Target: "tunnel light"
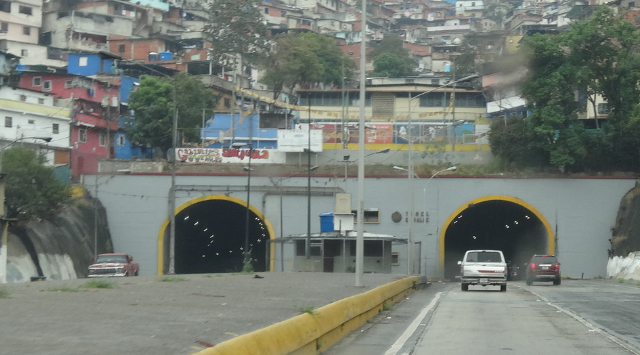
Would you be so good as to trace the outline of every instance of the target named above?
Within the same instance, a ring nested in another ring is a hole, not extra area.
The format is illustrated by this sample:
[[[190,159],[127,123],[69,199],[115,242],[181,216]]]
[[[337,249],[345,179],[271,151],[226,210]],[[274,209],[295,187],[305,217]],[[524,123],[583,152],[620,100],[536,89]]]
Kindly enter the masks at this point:
[[[526,220],[527,219],[529,219],[531,218],[527,215],[525,215]]]
[[[476,239],[477,239],[475,235],[471,238]]]
[[[187,220],[191,217],[188,215],[184,217],[184,220]]]
[[[204,259],[205,255],[205,254],[203,254],[202,256]]]
[[[459,215],[457,218],[460,219],[458,218],[462,218],[462,215]]]
[[[208,228],[206,228],[203,230],[204,232],[208,231]]]
[[[230,250],[229,249],[229,253],[232,253],[234,251]]]
[[[241,252],[243,249],[243,247],[240,247]]]
[[[258,239],[257,242],[261,242],[261,239]]]
[[[196,221],[194,224],[194,226],[197,226],[199,223],[199,221]]]
[[[509,225],[505,225],[505,229],[506,227],[507,229],[511,227]]]
[[[455,224],[459,221],[454,221],[453,224]]]
[[[514,221],[514,225],[515,223],[516,225],[520,223],[518,221]]]

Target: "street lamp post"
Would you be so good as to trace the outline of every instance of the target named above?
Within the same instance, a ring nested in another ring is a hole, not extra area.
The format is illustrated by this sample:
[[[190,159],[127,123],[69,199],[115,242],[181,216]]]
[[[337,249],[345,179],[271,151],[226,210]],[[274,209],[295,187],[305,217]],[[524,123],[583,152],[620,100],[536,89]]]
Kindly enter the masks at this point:
[[[410,197],[410,206],[409,233],[408,232],[410,242],[408,245],[408,263],[411,263],[411,259],[410,255],[412,251],[412,245],[411,245],[413,233],[414,205],[414,201],[412,197]],[[427,187],[432,178],[439,174],[443,172],[449,171],[453,171],[457,170],[457,166],[453,166],[448,168],[440,170],[434,173],[427,181],[423,189],[423,211],[425,214],[425,225],[426,223],[426,195]],[[419,176],[412,171],[408,169],[397,166],[392,167],[397,170],[406,171],[418,180]],[[413,274],[413,265],[408,265],[408,274]],[[413,189],[409,189],[410,196],[413,196]]]
[[[360,59],[360,65],[359,114],[359,136],[358,143],[359,147],[358,152],[359,159],[358,168],[358,195],[357,218],[356,253],[355,287],[363,286],[362,280],[364,263],[364,182],[365,175],[364,173],[365,141],[365,112],[366,90],[366,57],[367,1],[362,1],[361,26]]]
[[[283,222],[283,198],[282,183],[284,179],[287,179],[298,175],[306,171],[307,170],[302,170],[304,171],[297,172],[294,174],[281,178],[278,180],[278,184],[280,199],[280,238],[284,238],[283,231],[284,227]],[[315,170],[319,168],[320,167],[316,165],[307,169],[309,172]],[[282,266],[282,271],[284,271],[284,266]],[[282,249],[281,248],[281,253],[283,253]],[[306,244],[305,246],[305,251],[306,249]]]
[[[346,155],[344,160],[345,166],[345,171],[344,178],[346,182],[346,180],[348,176],[348,164],[351,163],[358,161],[358,159],[352,160],[348,160],[349,156],[347,155]],[[384,148],[382,149],[365,155],[365,158],[372,155],[379,154],[388,153],[390,150],[390,148]]]

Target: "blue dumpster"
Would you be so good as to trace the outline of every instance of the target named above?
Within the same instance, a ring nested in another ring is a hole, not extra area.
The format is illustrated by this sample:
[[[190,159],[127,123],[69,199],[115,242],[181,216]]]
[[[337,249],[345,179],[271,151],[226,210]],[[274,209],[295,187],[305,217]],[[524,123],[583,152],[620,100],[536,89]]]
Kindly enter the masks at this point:
[[[326,212],[328,213],[324,213],[320,214],[320,224],[321,232],[333,232],[334,230],[334,216],[333,212]]]

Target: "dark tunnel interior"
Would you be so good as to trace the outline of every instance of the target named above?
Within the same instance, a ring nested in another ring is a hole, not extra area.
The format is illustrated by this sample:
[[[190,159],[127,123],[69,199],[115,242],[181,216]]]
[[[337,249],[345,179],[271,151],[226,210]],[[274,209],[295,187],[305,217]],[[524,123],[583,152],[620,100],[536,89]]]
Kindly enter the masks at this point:
[[[179,274],[204,273],[223,273],[240,272],[243,268],[244,250],[245,244],[246,206],[230,201],[222,200],[209,200],[197,203],[186,208],[176,215],[175,272]],[[249,213],[249,249],[254,271],[266,271],[268,268],[266,264],[266,256],[269,233],[265,224],[254,212]]]
[[[466,250],[479,249],[491,249],[502,250],[507,262],[520,266],[528,262],[533,254],[545,254],[548,248],[547,241],[547,232],[539,218],[528,209],[520,205],[509,201],[499,200],[492,200],[470,205],[457,215],[447,227],[445,234],[445,266],[444,275],[446,279],[454,279],[459,273],[458,261],[462,259]]]

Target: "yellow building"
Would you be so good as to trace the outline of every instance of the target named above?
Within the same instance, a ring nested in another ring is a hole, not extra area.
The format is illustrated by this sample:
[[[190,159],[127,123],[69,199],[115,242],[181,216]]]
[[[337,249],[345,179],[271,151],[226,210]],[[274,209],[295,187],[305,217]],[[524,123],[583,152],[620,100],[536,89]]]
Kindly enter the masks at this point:
[[[459,83],[454,86],[447,82],[434,84],[436,79],[420,78],[379,79],[375,78],[368,81],[365,106],[366,126],[366,150],[374,150],[389,147],[400,150],[407,149],[408,140],[413,140],[415,150],[433,149],[458,150],[488,150],[486,135],[489,125],[486,117],[486,102],[481,91],[471,88],[470,83]],[[306,90],[302,89],[297,92],[299,97],[298,104],[301,124],[310,122],[312,129],[323,129],[323,149],[357,149],[359,113],[359,89]]]

